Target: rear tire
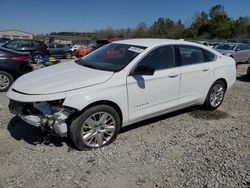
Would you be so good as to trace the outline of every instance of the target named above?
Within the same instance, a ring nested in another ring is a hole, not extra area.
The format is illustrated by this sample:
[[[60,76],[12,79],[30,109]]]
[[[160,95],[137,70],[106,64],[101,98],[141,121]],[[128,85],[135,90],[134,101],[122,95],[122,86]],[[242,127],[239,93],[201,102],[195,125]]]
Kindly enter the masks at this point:
[[[0,71],[0,92],[3,92],[8,90],[13,83],[14,81],[13,76],[8,73],[4,71]]]
[[[223,81],[219,80],[214,83],[213,84],[210,88],[205,101],[204,106],[207,110],[214,110],[218,108],[222,103],[225,95],[226,89],[226,87]]]
[[[89,108],[77,117],[70,123],[69,132],[70,137],[77,149],[82,150],[87,150],[99,148],[109,144],[113,142],[119,133],[121,124],[119,115],[115,109],[110,106],[106,105],[98,105]]]

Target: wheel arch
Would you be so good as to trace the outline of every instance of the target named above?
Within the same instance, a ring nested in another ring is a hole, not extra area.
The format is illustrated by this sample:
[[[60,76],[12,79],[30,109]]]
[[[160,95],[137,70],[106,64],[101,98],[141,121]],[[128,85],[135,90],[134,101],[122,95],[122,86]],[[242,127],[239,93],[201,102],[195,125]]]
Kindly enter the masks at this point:
[[[225,85],[226,89],[225,87],[225,92],[227,90],[228,86],[227,82],[225,78],[220,78],[216,80],[213,84],[218,81],[222,81]]]
[[[121,109],[118,104],[112,101],[108,100],[98,100],[100,101],[96,101],[89,104],[82,109],[83,110],[77,111],[78,112],[72,114],[68,119],[68,121],[70,121],[81,114],[81,113],[94,106],[99,105],[107,105],[115,109],[117,112],[120,118],[120,122],[122,126],[123,120],[123,114]]]
[[[31,54],[32,57],[39,54],[40,56],[41,54],[44,58],[44,54],[39,51],[36,51],[32,53]]]
[[[2,72],[5,72],[9,74],[14,78],[16,77],[13,75],[15,75],[14,71],[9,70],[2,68],[0,68],[1,73]]]

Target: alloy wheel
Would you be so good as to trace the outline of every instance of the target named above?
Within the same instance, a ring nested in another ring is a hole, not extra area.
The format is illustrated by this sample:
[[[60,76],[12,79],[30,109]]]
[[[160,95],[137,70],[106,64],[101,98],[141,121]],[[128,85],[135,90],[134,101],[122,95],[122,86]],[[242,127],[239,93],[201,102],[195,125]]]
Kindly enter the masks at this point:
[[[220,105],[222,103],[224,95],[224,86],[220,83],[216,84],[212,89],[210,95],[210,102],[211,106],[216,107]]]
[[[10,83],[10,81],[8,77],[2,74],[0,74],[0,89],[3,90],[7,88],[8,88],[8,87]]]
[[[94,148],[102,146],[106,144],[113,136],[115,132],[115,127],[116,125],[114,117],[110,114],[106,112],[98,112],[88,117],[84,124],[83,123],[81,134],[82,132],[82,139],[85,144],[90,147]]]

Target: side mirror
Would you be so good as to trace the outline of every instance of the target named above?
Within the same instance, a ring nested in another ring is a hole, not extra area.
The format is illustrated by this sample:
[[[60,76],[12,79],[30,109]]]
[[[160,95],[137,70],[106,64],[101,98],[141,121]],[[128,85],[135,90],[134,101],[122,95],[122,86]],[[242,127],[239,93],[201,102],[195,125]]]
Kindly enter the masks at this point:
[[[236,48],[235,51],[237,52],[241,50],[240,48]]]
[[[147,66],[140,65],[138,66],[132,71],[130,75],[134,76],[137,75],[154,75],[155,69],[151,67]]]

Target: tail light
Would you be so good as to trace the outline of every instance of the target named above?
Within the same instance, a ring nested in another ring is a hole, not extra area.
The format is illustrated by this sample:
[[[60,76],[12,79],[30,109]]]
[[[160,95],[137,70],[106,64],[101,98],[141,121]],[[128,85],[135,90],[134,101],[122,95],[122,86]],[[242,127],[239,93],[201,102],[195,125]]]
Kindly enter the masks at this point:
[[[15,56],[11,58],[13,59],[11,60],[17,61],[15,62],[24,63],[32,61],[31,60],[31,56]]]

